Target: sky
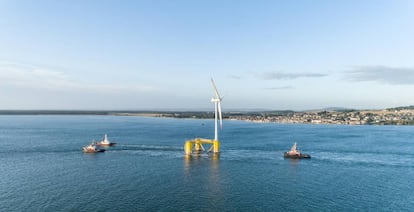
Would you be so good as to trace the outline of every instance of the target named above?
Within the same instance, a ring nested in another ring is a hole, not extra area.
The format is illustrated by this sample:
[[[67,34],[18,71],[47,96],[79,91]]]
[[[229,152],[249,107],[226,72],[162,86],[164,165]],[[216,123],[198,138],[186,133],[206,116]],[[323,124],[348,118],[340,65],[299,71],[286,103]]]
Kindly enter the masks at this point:
[[[223,111],[247,109],[290,110],[304,110],[337,107],[360,109],[379,109],[400,106],[414,105],[414,0],[337,0],[283,0],[173,0],[130,1],[124,0],[0,0],[0,109],[137,110],[194,110],[215,108],[211,100],[214,94],[210,79],[213,77],[222,98]]]

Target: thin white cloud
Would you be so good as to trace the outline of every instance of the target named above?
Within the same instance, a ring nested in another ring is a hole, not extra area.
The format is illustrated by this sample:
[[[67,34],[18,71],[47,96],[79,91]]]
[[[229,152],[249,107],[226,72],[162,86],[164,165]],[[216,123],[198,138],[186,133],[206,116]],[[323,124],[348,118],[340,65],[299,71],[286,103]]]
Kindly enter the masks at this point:
[[[109,84],[100,84],[92,82],[86,82],[74,79],[62,71],[53,70],[46,68],[23,64],[0,62],[0,80],[3,86],[7,85],[9,87],[29,89],[44,89],[58,91],[85,91],[99,93],[135,92],[150,92],[158,89],[154,88],[156,87],[141,85]]]
[[[369,81],[383,83],[396,85],[400,85],[404,84],[406,85],[410,84],[414,84],[414,68],[391,67],[385,66],[356,66],[350,70],[345,72],[345,79],[351,81],[360,82],[365,81]]]
[[[282,90],[293,89],[296,87],[290,86],[282,86],[278,87],[274,87],[264,88],[267,90]]]
[[[31,71],[32,75],[41,78],[49,78],[54,79],[67,80],[68,78],[63,72],[59,71],[55,71],[44,69],[40,69],[36,68]]]
[[[274,72],[267,72],[260,74],[257,76],[261,79],[266,80],[279,80],[288,79],[307,78],[318,78],[327,76],[327,74],[317,73],[292,73]]]
[[[67,81],[67,77],[61,72],[52,71],[26,65],[10,64],[0,64],[0,79],[4,84],[21,87],[34,87],[32,86],[40,87],[49,85],[55,82],[63,82]]]

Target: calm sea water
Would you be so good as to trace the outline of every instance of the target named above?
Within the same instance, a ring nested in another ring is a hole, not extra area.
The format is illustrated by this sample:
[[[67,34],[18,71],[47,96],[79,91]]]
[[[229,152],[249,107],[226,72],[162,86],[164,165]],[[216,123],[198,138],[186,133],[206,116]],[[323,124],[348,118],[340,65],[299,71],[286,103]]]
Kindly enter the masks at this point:
[[[224,121],[224,129],[220,132],[221,152],[219,158],[207,155],[188,158],[184,157],[183,146],[185,140],[197,137],[213,138],[213,120],[169,119],[138,117],[100,116],[0,116],[0,211],[410,211],[414,210],[414,126],[361,126],[262,124],[234,121]],[[83,154],[81,148],[93,140],[100,140],[106,132],[110,141],[118,142],[118,146],[109,148],[105,153],[93,154]],[[283,152],[289,149],[295,141],[301,150],[312,155],[311,160],[291,160],[282,158]]]

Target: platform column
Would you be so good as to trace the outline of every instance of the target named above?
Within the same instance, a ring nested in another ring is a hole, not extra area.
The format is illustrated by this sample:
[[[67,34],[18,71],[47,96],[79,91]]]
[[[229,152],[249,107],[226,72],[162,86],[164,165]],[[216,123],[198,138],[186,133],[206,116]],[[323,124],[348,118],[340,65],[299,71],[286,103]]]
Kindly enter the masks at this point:
[[[220,142],[218,140],[214,140],[213,143],[213,153],[219,153],[220,151]]]
[[[192,154],[192,150],[193,144],[191,141],[186,141],[184,146],[184,150],[186,155],[190,155]]]

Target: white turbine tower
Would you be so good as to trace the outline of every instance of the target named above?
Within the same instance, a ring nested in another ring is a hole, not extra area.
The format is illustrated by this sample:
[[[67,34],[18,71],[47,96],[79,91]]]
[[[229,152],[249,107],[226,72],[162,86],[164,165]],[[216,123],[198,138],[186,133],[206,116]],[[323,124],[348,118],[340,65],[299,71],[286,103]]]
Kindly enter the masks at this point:
[[[220,128],[222,128],[222,117],[221,102],[222,98],[219,94],[216,86],[213,79],[211,79],[212,85],[214,89],[215,94],[215,98],[214,96],[211,101],[215,104],[215,135],[214,140],[217,141],[218,141],[218,127],[217,125],[218,119],[219,117],[220,124]]]

